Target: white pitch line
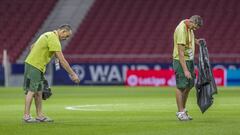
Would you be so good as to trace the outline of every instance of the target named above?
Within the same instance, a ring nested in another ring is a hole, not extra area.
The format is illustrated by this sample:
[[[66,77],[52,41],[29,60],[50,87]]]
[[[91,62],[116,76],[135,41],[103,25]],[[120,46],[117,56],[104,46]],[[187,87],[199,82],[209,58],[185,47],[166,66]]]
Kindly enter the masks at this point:
[[[140,103],[138,104],[91,104],[93,105],[88,104],[84,105],[70,106],[65,107],[66,110],[71,110],[88,111],[118,111],[125,110],[127,109],[124,107],[129,107],[129,109],[126,110],[128,110],[130,109],[130,111],[132,107],[137,108],[136,106],[140,106],[139,107],[139,109],[143,109],[142,107],[146,108],[147,109],[153,107],[164,107],[175,106],[175,104],[148,104]]]
[[[177,105],[173,103],[165,104],[152,104],[142,103],[138,103],[136,104],[87,104],[83,105],[69,106],[65,107],[66,110],[81,111],[119,111],[136,110],[149,109],[153,109],[161,107],[165,107],[169,108],[174,107]],[[217,107],[224,106],[239,106],[240,104],[236,103],[232,104],[221,104],[217,103],[219,104],[213,104],[213,106],[219,106]],[[191,105],[193,105],[192,103]]]
[[[65,109],[69,110],[73,110],[88,111],[117,111],[113,109],[110,110],[110,108],[109,109],[103,108],[97,108],[99,107],[111,107],[124,106],[124,105],[126,106],[127,104],[98,104],[88,105],[89,104],[85,105],[71,106],[69,106],[65,107]]]

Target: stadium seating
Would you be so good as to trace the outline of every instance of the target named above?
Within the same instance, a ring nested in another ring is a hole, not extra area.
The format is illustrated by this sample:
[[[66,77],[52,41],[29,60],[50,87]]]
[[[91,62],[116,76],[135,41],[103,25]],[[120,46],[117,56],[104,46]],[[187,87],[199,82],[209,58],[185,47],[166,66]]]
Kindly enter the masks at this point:
[[[154,62],[167,63],[171,62],[171,58],[173,45],[173,33],[175,28],[180,21],[193,15],[198,14],[202,16],[204,20],[204,25],[200,30],[196,32],[196,37],[201,37],[206,39],[210,55],[211,62],[240,62],[240,58],[238,55],[240,51],[239,43],[240,39],[239,25],[240,17],[240,1],[236,0],[197,0],[167,0],[169,1],[161,0],[95,0],[95,2],[75,33],[69,44],[65,48],[64,53],[70,62],[142,62]],[[2,60],[2,50],[6,48],[9,52],[11,62],[14,63],[21,53],[27,46],[58,0],[52,0],[42,1],[38,0],[34,1],[28,0],[0,0],[0,25],[2,29],[0,39],[0,63]]]
[[[239,62],[240,58],[236,57],[228,58],[230,52],[233,55],[240,53],[240,46],[238,48],[240,37],[238,22],[240,21],[240,15],[238,14],[240,11],[240,1],[236,0],[226,1],[228,0],[203,0],[199,1],[193,0],[167,0],[169,1],[161,0],[96,0],[94,4],[78,29],[78,30],[74,37],[66,48],[64,52],[69,60],[72,62],[162,62],[171,62],[171,57],[173,45],[172,40],[174,30],[177,24],[183,19],[190,17],[191,15],[198,14],[204,18],[204,26],[200,30],[196,32],[197,37],[202,37],[206,39],[211,57],[211,61],[216,62]]]
[[[32,1],[34,0],[1,0],[0,3],[0,28],[1,26],[0,37],[0,62],[2,62],[2,51],[3,49],[7,49],[10,56],[10,60],[13,64],[22,52],[28,45],[34,35],[41,26],[41,25],[44,21],[54,6],[57,0],[50,0],[44,1],[38,0]]]

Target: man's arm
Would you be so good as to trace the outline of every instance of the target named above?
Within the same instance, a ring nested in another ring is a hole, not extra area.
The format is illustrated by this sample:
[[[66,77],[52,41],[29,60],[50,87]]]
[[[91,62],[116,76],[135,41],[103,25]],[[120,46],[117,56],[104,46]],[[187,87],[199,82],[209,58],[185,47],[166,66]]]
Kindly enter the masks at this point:
[[[184,72],[185,77],[189,79],[193,78],[191,76],[191,74],[188,69],[186,63],[184,55],[185,46],[181,44],[178,44],[178,48],[179,60]]]
[[[78,77],[74,71],[72,69],[69,64],[66,60],[62,52],[60,50],[59,52],[55,52],[55,56],[59,59],[61,66],[67,71],[70,76],[73,82],[74,81],[75,83],[79,83],[80,81]]]

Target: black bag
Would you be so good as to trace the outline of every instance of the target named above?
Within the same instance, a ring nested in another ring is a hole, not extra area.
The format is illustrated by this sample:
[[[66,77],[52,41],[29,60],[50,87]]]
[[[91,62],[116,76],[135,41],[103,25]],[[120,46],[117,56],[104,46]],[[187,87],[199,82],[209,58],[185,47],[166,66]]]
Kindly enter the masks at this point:
[[[45,100],[49,98],[50,98],[51,94],[52,96],[51,88],[50,88],[48,83],[47,80],[44,80],[43,82],[43,86],[42,99]]]
[[[200,109],[203,114],[212,104],[213,102],[213,95],[216,94],[217,94],[217,88],[213,75],[211,67],[209,60],[208,51],[206,46],[206,42],[204,39],[199,41],[200,45],[199,46],[199,66],[198,64],[199,71],[199,75],[197,81],[196,87],[197,95],[197,102]]]

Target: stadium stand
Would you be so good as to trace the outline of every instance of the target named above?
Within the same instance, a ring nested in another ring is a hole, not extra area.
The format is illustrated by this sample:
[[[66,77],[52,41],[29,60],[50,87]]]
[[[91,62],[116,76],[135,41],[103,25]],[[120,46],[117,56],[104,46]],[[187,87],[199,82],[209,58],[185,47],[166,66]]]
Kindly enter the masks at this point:
[[[1,29],[0,34],[1,34],[0,39],[1,44],[0,51],[1,53],[0,60],[2,63],[2,55],[3,49],[7,49],[10,57],[10,62],[14,63],[21,53],[25,49],[32,38],[46,18],[57,1],[58,0],[49,0],[45,1],[37,0],[34,1],[30,0],[1,0],[0,3],[0,25]]]
[[[193,0],[140,0],[95,0],[87,15],[79,26],[76,33],[64,51],[67,58],[70,62],[100,62],[159,62],[157,63],[171,62],[172,46],[172,38],[175,27],[181,20],[189,17],[194,14],[198,14],[202,16],[204,20],[204,25],[200,30],[196,32],[197,37],[204,37],[207,41],[211,62],[240,62],[240,49],[239,45],[240,37],[239,27],[240,15],[240,1],[236,0],[203,0],[199,1]],[[5,29],[0,31],[1,34],[0,39],[1,43],[0,51],[1,53],[3,49],[9,50],[11,63],[14,63],[21,53],[27,46],[54,6],[58,0],[39,1],[41,0],[32,1],[30,0],[0,0],[0,26]],[[0,60],[2,57],[0,53]]]
[[[80,24],[85,16],[89,9],[92,5],[95,0],[58,0],[55,5],[51,12],[45,20],[44,22],[38,30],[38,31],[32,39],[31,42],[28,43],[28,47],[24,50],[20,56],[16,61],[16,63],[23,63],[27,56],[30,49],[30,47],[37,39],[41,34],[47,31],[50,31],[55,29],[59,26],[63,24],[67,24],[71,25],[72,29],[72,33],[74,34]],[[66,40],[65,42],[62,42],[62,49],[63,47],[63,50],[70,40]]]
[[[239,12],[240,1],[236,0],[227,1],[225,0],[214,0],[210,1],[206,0],[197,1],[187,0],[167,0],[169,1],[161,0],[96,0],[91,9],[79,28],[73,39],[64,51],[68,58],[72,62],[162,62],[171,62],[172,46],[172,38],[173,32],[177,24],[183,19],[190,17],[191,15],[198,14],[204,18],[204,27],[197,31],[196,36],[206,38],[212,62],[240,62],[240,57],[236,54],[240,53],[240,47],[238,47],[240,36],[238,23],[240,19]]]

